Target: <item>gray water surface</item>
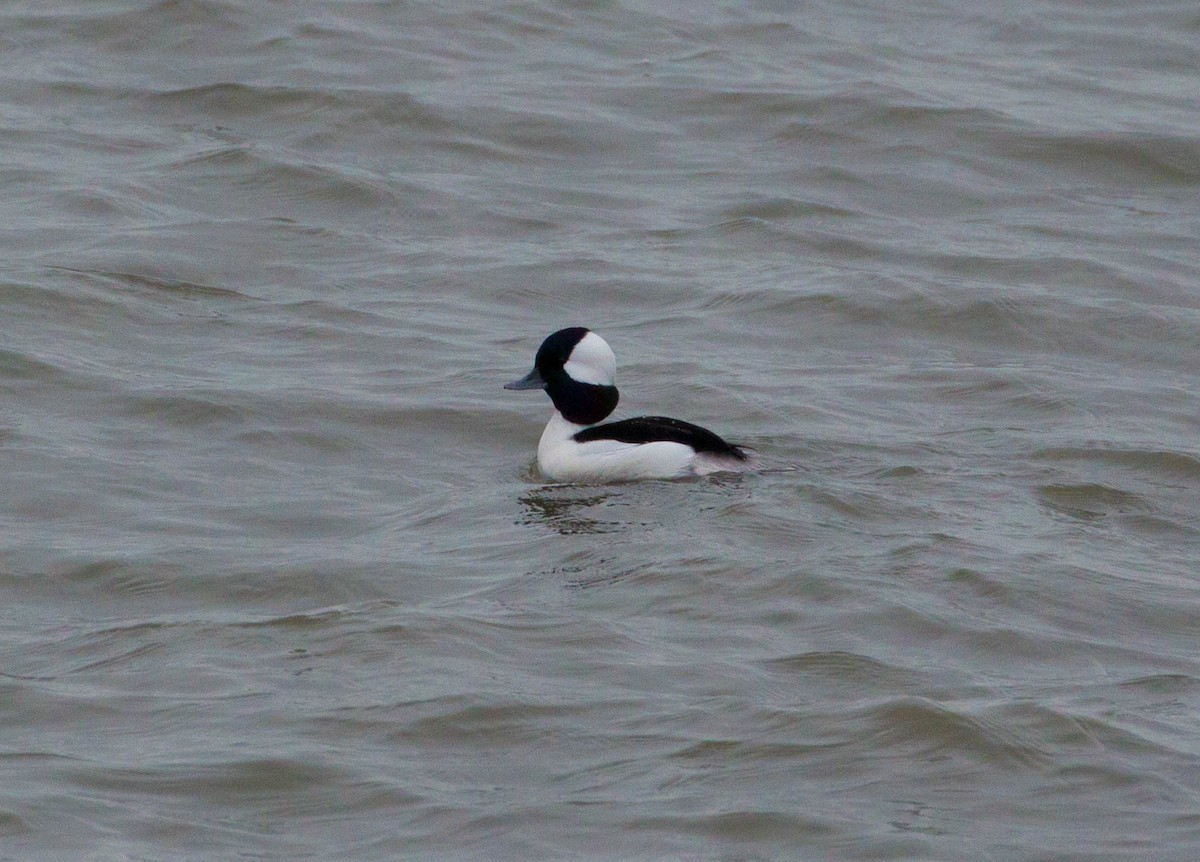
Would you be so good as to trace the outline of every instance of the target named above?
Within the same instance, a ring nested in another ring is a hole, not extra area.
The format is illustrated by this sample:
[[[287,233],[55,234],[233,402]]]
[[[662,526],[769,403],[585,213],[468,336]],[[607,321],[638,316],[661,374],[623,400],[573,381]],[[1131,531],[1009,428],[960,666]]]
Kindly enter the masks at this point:
[[[856,2],[688,4],[635,2],[415,3],[99,0],[0,7],[0,648],[0,859],[26,860],[335,859],[358,860],[1188,860],[1200,855],[1200,20],[1194,4]],[[550,406],[542,394],[505,392],[548,332],[572,324],[597,329],[618,353],[621,415],[676,415],[760,450],[766,467],[755,475],[589,487],[544,484],[532,460]]]

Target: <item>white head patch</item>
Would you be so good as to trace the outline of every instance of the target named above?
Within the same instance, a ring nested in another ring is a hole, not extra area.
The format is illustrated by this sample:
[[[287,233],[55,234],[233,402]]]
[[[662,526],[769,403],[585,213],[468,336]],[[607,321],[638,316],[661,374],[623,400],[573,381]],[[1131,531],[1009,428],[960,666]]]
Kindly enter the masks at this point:
[[[576,344],[564,366],[565,372],[573,379],[582,383],[610,386],[615,384],[616,361],[614,354],[607,342],[594,332],[590,332]]]

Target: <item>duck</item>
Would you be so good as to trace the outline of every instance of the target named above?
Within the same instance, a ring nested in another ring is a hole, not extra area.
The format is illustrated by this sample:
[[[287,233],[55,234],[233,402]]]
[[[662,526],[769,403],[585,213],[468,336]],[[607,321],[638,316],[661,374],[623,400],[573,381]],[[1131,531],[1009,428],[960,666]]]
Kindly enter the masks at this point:
[[[744,472],[755,468],[754,450],[730,443],[706,428],[678,419],[661,416],[644,416],[605,423],[620,401],[616,382],[616,357],[608,342],[587,327],[562,328],[544,339],[536,354],[532,371],[503,387],[508,390],[545,390],[555,407],[536,448],[538,469],[547,479],[571,483],[600,483],[647,479],[669,479],[723,472]]]

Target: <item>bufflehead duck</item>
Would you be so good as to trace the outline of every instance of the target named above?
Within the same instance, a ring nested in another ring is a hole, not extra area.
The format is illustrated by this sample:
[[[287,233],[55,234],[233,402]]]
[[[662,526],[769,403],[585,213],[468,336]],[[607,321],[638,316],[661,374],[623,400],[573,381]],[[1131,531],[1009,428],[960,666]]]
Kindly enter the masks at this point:
[[[523,378],[505,385],[508,390],[545,389],[556,408],[538,444],[538,465],[544,476],[557,481],[597,482],[636,479],[667,478],[751,469],[753,465],[749,452],[731,444],[707,429],[676,419],[652,415],[597,425],[615,409],[619,396],[615,383],[616,359],[606,340],[582,326],[559,330],[546,338],[537,352],[533,370]]]

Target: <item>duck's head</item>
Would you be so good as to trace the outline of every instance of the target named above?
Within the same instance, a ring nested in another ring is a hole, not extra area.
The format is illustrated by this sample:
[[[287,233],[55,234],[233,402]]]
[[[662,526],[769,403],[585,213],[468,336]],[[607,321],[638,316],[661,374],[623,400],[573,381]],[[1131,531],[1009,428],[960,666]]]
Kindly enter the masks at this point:
[[[582,425],[592,425],[607,417],[616,407],[619,397],[615,382],[616,363],[613,351],[603,338],[584,327],[571,327],[557,331],[545,339],[536,354],[534,368],[524,377],[503,387],[512,390],[545,389],[560,413],[570,422]]]

